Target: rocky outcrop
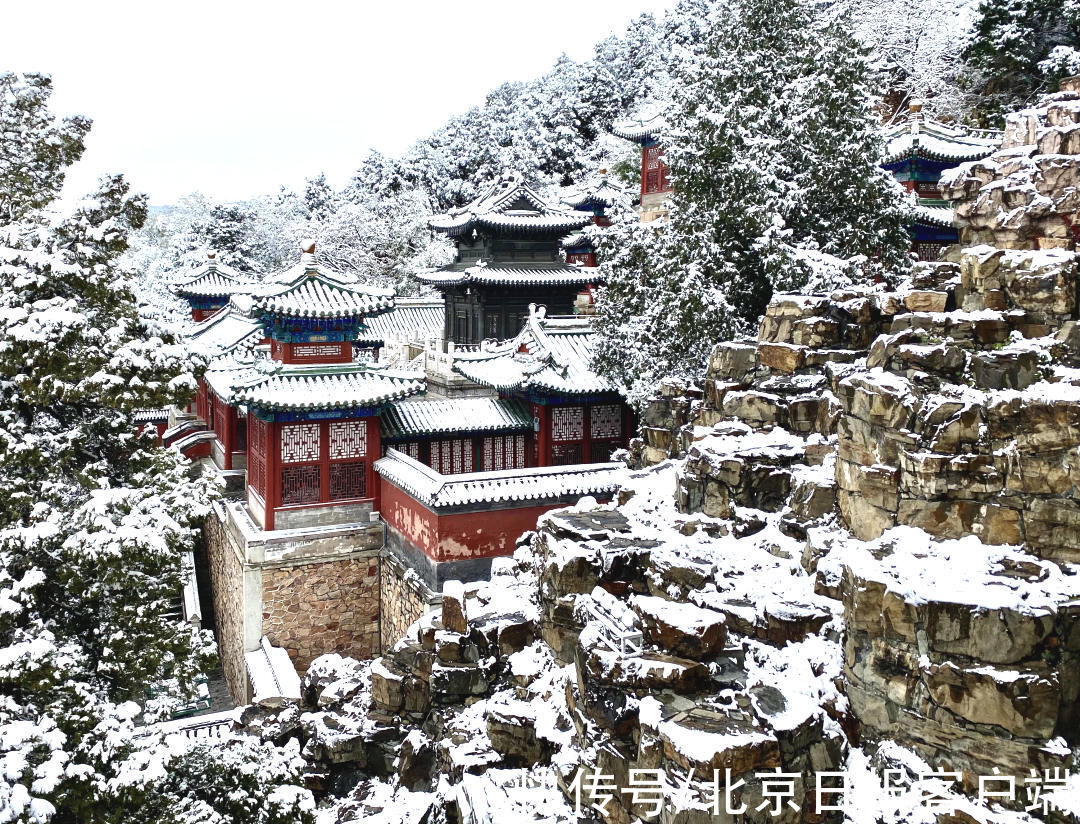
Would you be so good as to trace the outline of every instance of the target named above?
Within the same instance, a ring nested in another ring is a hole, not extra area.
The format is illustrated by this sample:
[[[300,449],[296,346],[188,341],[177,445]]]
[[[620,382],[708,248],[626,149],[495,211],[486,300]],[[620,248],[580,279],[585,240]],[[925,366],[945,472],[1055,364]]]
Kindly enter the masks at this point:
[[[1059,233],[1078,213],[1070,182],[1080,159],[1066,155],[1080,97],[1065,93],[1012,124],[1012,140],[1035,140],[973,166],[947,183],[969,245],[941,264],[921,266],[901,281],[814,295],[776,295],[755,338],[718,344],[700,383],[666,382],[644,414],[644,436],[632,449],[638,466],[609,506],[590,500],[543,517],[512,558],[495,562],[490,583],[444,588],[440,610],[417,621],[402,640],[371,666],[317,661],[305,677],[305,709],[250,720],[268,735],[304,737],[307,753],[333,775],[353,764],[388,781],[355,790],[358,815],[397,809],[400,820],[597,820],[615,822],[841,822],[844,813],[817,810],[823,771],[859,775],[858,815],[878,821],[1030,821],[1029,812],[1059,824],[1070,819],[1017,793],[996,810],[977,800],[980,776],[1012,776],[1020,789],[1036,777],[1077,768],[1080,740],[1080,354],[1074,240]],[[927,785],[902,802],[882,788],[874,769],[890,769],[911,781],[941,770],[960,776],[945,794],[956,814],[926,809]],[[535,796],[508,779],[512,767],[551,781]],[[735,791],[718,796],[709,789],[715,773]],[[657,776],[651,794],[640,787],[642,772]]]
[[[844,657],[845,691],[866,737],[897,741],[922,753],[933,763],[944,762],[963,772],[970,787],[975,776],[998,772],[1016,775],[1067,767],[1071,759],[1066,750],[1045,747],[1055,737],[1074,745],[1080,742],[1080,576],[1014,549],[978,546],[974,538],[938,543],[919,530],[898,529],[869,544],[849,540],[834,548],[818,565],[819,590],[837,592],[844,605],[845,646]]]

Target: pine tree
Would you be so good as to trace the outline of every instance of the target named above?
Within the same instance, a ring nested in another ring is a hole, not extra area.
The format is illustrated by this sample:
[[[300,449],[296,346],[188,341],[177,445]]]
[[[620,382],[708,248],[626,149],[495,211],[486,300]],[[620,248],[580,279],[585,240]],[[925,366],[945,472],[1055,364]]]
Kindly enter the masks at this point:
[[[608,315],[600,320],[605,353],[597,364],[638,398],[644,383],[666,375],[699,375],[713,342],[751,331],[775,288],[804,288],[821,258],[851,260],[863,279],[903,270],[908,264],[905,201],[901,191],[878,165],[884,149],[872,114],[873,78],[866,56],[848,32],[844,20],[821,13],[805,0],[743,0],[711,9],[711,17],[697,20],[694,27],[709,33],[703,43],[687,38],[687,58],[680,70],[665,146],[675,187],[668,224],[652,240],[624,230],[610,233],[604,269],[609,284],[601,303]],[[613,362],[619,356],[640,366],[627,370]],[[612,258],[611,245],[629,244]]]
[[[49,210],[68,162],[81,154],[87,120],[58,124],[48,112],[48,79],[5,75],[0,121],[24,123],[20,141],[0,141],[0,166],[8,170],[25,159],[25,145],[37,146],[35,165],[7,193],[0,231],[0,696],[0,810],[6,821],[98,822],[126,819],[113,803],[152,779],[149,757],[167,758],[150,735],[136,738],[134,725],[166,715],[192,695],[194,678],[213,661],[210,635],[169,616],[181,589],[181,552],[192,547],[194,523],[205,513],[210,486],[189,477],[186,461],[135,430],[133,411],[186,401],[193,384],[191,365],[181,345],[148,334],[131,292],[132,274],[117,264],[132,231],[146,219],[146,203],[119,177],[104,177],[98,191],[65,217]],[[27,101],[32,101],[33,117],[24,116]]]
[[[58,123],[49,112],[47,104],[52,92],[51,77],[38,73],[27,73],[21,77],[10,72],[0,72],[0,134],[3,138],[0,160],[0,225],[9,224],[46,205],[58,195],[63,185],[66,168],[80,158],[84,150],[84,138],[90,129],[91,121],[83,116],[69,117]]]
[[[981,0],[974,35],[964,54],[974,93],[978,95],[976,117],[982,125],[1000,126],[1007,112],[1031,102],[1039,93],[1056,90],[1056,82],[1070,67],[1069,59],[1054,60],[1054,52],[1064,57],[1080,48],[1080,4],[1073,0]]]
[[[303,199],[309,220],[320,222],[326,220],[336,210],[336,196],[326,179],[325,172],[306,180]]]

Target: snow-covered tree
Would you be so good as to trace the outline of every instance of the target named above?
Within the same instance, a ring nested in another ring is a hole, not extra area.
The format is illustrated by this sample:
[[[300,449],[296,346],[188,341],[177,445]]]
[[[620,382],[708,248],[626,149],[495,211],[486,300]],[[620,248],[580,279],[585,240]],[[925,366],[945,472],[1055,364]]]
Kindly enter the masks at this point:
[[[966,117],[971,101],[963,83],[965,71],[963,53],[971,37],[978,0],[850,0],[850,20],[855,37],[868,48],[881,70],[888,87],[883,98],[883,114],[887,117],[906,110],[909,102],[915,99],[923,101],[928,111],[945,120],[960,120]]]
[[[306,180],[305,185],[303,199],[308,218],[312,220],[321,221],[325,220],[335,211],[337,195],[326,180],[325,172],[320,174]]]
[[[742,0],[710,9],[711,17],[697,22],[709,36],[689,54],[678,73],[665,151],[676,188],[668,223],[661,230],[617,229],[609,233],[601,248],[608,285],[602,300],[601,330],[606,340],[597,366],[624,385],[635,398],[659,376],[699,374],[713,343],[752,328],[774,290],[804,287],[809,276],[808,254],[851,260],[863,278],[903,270],[908,264],[905,198],[899,188],[878,165],[883,154],[882,136],[873,115],[874,80],[866,55],[850,34],[847,20],[815,11],[818,7],[802,0]]]
[[[170,760],[165,774],[142,791],[134,793],[127,799],[129,807],[137,808],[140,824],[312,824],[315,819],[314,797],[302,785],[307,762],[301,757],[299,744],[293,738],[283,747],[249,738],[237,738],[223,743],[200,743],[187,750],[181,757]]]
[[[0,816],[5,820],[109,821],[108,800],[132,774],[124,765],[134,745],[114,732],[130,728],[134,709],[150,720],[168,713],[191,694],[194,680],[213,660],[210,636],[170,616],[181,589],[181,553],[193,540],[192,524],[205,510],[209,487],[189,478],[184,460],[136,433],[132,412],[186,399],[193,385],[191,366],[181,346],[148,334],[131,292],[131,274],[117,265],[131,230],[143,224],[147,206],[120,177],[103,178],[99,190],[66,216],[45,209],[55,198],[66,162],[46,158],[34,173],[8,192],[0,223],[0,639]],[[47,111],[49,84],[39,76],[6,77],[0,99],[0,120],[17,123],[23,103],[31,97],[38,111],[26,124],[22,140],[0,142],[0,168],[18,162],[24,143],[53,147],[64,128]],[[67,160],[80,156],[84,120],[62,149]],[[153,701],[146,701],[148,687],[164,688]]]
[[[1030,102],[1040,93],[1054,90],[1057,80],[1068,72],[1075,63],[1068,58],[1080,46],[1080,3],[1076,0],[981,0],[974,36],[965,52],[970,82],[978,96],[976,112],[982,124],[999,126],[1006,112]]]
[[[322,223],[310,227],[309,235],[315,238],[320,257],[339,270],[354,272],[373,284],[397,288],[399,294],[413,294],[419,285],[410,276],[420,269],[443,265],[452,259],[452,246],[444,237],[433,237],[427,226],[431,211],[430,200],[422,193],[410,187],[392,195],[359,203],[344,203]]]
[[[3,137],[0,155],[0,224],[11,223],[46,205],[58,195],[64,183],[66,168],[79,159],[84,151],[84,140],[92,121],[79,115],[58,121],[49,112],[47,104],[52,92],[52,82],[49,76],[38,73],[30,73],[20,76],[10,72],[0,72],[0,133]]]

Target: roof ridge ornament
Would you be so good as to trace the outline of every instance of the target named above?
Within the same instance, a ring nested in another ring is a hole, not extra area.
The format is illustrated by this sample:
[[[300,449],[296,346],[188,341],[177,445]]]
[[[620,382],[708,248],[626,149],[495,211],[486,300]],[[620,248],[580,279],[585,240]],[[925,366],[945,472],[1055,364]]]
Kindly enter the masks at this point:
[[[316,242],[312,239],[308,238],[301,241],[301,262],[305,269],[306,274],[310,277],[314,277],[318,275],[318,266],[315,254],[316,248]]]

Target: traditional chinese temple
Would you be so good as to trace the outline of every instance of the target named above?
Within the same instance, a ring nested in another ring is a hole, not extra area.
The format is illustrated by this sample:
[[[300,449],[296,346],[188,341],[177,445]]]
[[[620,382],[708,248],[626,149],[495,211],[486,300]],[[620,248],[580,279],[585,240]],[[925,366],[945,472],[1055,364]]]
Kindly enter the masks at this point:
[[[423,370],[394,368],[370,355],[394,340],[404,343],[398,363],[408,360],[421,337],[443,331],[443,301],[403,300],[322,265],[309,244],[297,265],[256,285],[246,284],[215,312],[192,328],[188,342],[212,358],[199,383],[194,409],[163,436],[223,482],[225,493],[206,522],[206,553],[200,571],[213,593],[215,630],[227,679],[237,701],[251,698],[254,671],[270,650],[284,650],[299,670],[324,651],[369,658],[398,639],[407,625],[437,600],[440,586],[449,579],[474,580],[488,575],[492,558],[514,552],[516,539],[545,512],[588,495],[608,499],[618,487],[622,465],[609,461],[612,452],[626,445],[632,422],[622,399],[587,367],[594,340],[588,318],[556,318],[526,304],[524,319],[508,340],[487,342],[445,355],[459,380],[483,396],[429,399]],[[565,277],[571,296],[589,279],[581,266],[538,262],[525,266],[524,292]],[[502,283],[484,294],[508,299],[485,305],[507,307],[516,286]],[[559,212],[580,228],[595,214]],[[545,230],[538,235],[557,251],[560,236]],[[539,215],[564,235],[564,219]],[[511,214],[512,227],[528,216]]]
[[[453,239],[457,250],[454,262],[441,269],[420,274],[417,279],[441,291],[445,303],[444,341],[460,345],[476,344],[485,339],[502,340],[516,335],[527,318],[529,303],[545,303],[553,313],[572,313],[576,295],[585,287],[598,281],[596,273],[562,260],[561,241],[567,234],[593,222],[593,212],[561,208],[546,202],[517,174],[502,176],[472,203],[430,220],[431,228]]]
[[[938,261],[943,248],[958,242],[959,236],[953,224],[951,206],[942,198],[938,183],[942,172],[954,168],[964,162],[981,159],[992,154],[1001,141],[1001,133],[984,130],[976,131],[946,125],[925,116],[921,103],[911,103],[907,118],[886,130],[887,151],[883,167],[892,173],[901,184],[918,198],[915,223],[910,227],[913,251],[924,261]]]
[[[593,225],[605,227],[612,223],[607,211],[620,202],[628,202],[627,192],[611,183],[607,175],[606,170],[602,170],[600,179],[593,185],[580,188],[563,196],[562,203],[571,209],[591,215]],[[597,266],[596,252],[592,242],[587,233],[580,231],[563,238],[562,245],[567,263],[590,267]]]
[[[190,307],[192,320],[202,321],[223,308],[234,294],[250,293],[258,286],[252,279],[219,262],[216,253],[211,251],[206,262],[172,287],[173,292],[187,301]]]
[[[497,393],[497,397],[395,402],[381,414],[387,455],[375,465],[382,482],[382,514],[388,528],[388,546],[433,588],[448,579],[473,580],[487,575],[492,558],[512,552],[518,535],[535,527],[538,515],[587,495],[609,499],[618,486],[622,464],[611,462],[613,452],[626,447],[634,424],[631,411],[613,386],[590,369],[596,339],[589,316],[549,317],[543,309],[532,306],[522,331],[505,342],[486,342],[475,351],[457,353],[452,366],[462,376]]]
[[[668,167],[663,158],[663,149],[659,137],[666,124],[663,117],[658,113],[647,117],[620,121],[612,125],[612,131],[615,135],[638,144],[641,149],[641,180],[639,212],[642,222],[649,222],[666,216],[668,212],[665,204],[674,188],[670,179]]]

